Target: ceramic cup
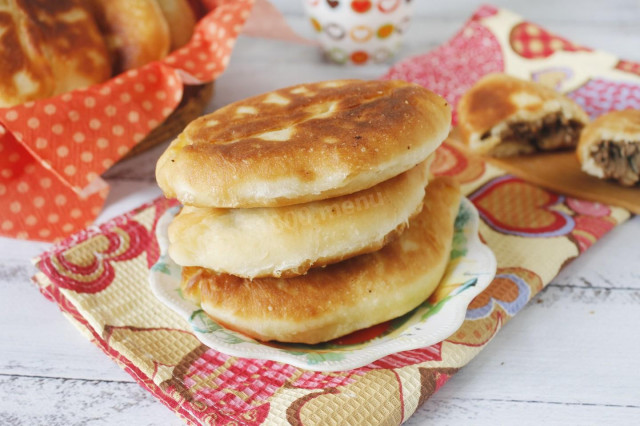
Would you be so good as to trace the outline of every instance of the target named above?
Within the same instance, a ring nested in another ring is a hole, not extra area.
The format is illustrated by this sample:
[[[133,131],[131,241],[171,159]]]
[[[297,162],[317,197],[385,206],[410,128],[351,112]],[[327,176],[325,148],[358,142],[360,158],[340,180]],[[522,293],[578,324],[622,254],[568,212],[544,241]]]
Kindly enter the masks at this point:
[[[411,18],[412,4],[411,0],[303,0],[306,11],[325,55],[332,61],[342,64],[352,64],[383,63],[388,61],[396,52],[401,44],[402,38],[408,27]]]

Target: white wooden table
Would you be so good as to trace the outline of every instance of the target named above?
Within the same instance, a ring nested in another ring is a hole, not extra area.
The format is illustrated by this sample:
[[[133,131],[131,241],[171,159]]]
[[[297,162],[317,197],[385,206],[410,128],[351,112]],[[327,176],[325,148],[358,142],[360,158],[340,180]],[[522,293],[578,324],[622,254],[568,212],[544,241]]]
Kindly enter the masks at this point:
[[[564,269],[559,276],[499,333],[492,343],[410,418],[408,424],[640,424],[640,218],[636,217],[607,235],[584,255]],[[29,280],[34,271],[28,260],[48,248],[48,244],[0,239],[0,424],[5,425],[159,425],[181,424],[179,420],[74,329],[53,304],[43,298]],[[324,63],[315,48],[276,41],[241,37],[226,73],[219,79],[209,111],[241,98],[294,83],[345,77],[376,78],[386,70],[386,66],[342,67]],[[640,61],[640,0],[575,0],[562,2],[517,0],[496,2],[561,35],[585,45],[606,50],[630,60]],[[449,0],[445,2],[415,2],[416,15],[400,58],[427,51],[448,39],[480,3],[472,0]],[[116,166],[106,174],[112,189],[100,222],[160,195],[154,181],[154,164],[164,145]],[[275,1],[293,27],[302,34],[311,35],[299,1]]]

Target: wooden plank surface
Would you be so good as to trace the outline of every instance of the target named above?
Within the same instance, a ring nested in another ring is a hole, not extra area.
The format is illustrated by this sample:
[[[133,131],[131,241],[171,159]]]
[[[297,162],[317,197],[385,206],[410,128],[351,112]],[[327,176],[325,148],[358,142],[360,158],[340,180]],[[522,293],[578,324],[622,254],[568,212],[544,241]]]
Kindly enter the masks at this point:
[[[484,351],[463,369],[407,422],[412,425],[489,424],[636,424],[640,416],[640,336],[637,330],[640,319],[640,218],[636,217],[610,233],[582,256],[564,268],[552,284],[510,322]],[[53,304],[43,298],[28,279],[35,272],[28,260],[47,248],[46,244],[0,239],[0,413],[0,424],[17,425],[45,424],[50,425],[178,425],[182,422],[136,383],[74,329]],[[317,50],[309,46],[293,45],[278,41],[241,38],[227,71],[219,80],[208,111],[247,96],[299,82],[349,77],[376,78],[386,71],[386,66],[344,67],[323,63]],[[625,58],[640,61],[640,5],[636,0],[543,2],[518,1],[495,1],[578,43],[610,51]],[[416,17],[399,58],[428,51],[453,35],[480,2],[469,0],[450,0],[446,2],[416,2]],[[101,221],[117,215],[159,195],[154,182],[155,161],[165,146],[161,146],[116,166],[105,175],[112,187]],[[292,27],[310,36],[311,32],[300,3],[282,0],[274,2],[286,15]]]
[[[509,157],[502,157],[480,156],[486,161],[514,175],[547,189],[572,197],[622,207],[636,214],[640,214],[640,191],[638,186],[624,186],[611,179],[600,179],[583,172],[574,150],[545,152]],[[458,127],[454,127],[447,140],[461,149],[467,151]],[[477,155],[470,152],[469,155]]]
[[[583,172],[574,151],[539,153],[534,155],[505,158],[489,158],[488,160],[496,166],[513,174],[545,188],[570,196],[583,199],[622,207],[636,214],[640,214],[640,190],[635,186],[631,187],[623,186],[611,180],[598,179]]]

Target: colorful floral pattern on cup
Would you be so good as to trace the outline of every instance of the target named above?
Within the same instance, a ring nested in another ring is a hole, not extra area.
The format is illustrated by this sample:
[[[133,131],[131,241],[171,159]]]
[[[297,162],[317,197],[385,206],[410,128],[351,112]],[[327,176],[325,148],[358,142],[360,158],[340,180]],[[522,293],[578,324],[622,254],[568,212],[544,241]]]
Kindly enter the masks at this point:
[[[369,63],[385,63],[395,54],[401,44],[402,38],[408,27],[411,15],[412,5],[411,0],[303,0],[312,26],[317,36],[323,51],[328,59],[339,64],[352,64],[361,65]]]

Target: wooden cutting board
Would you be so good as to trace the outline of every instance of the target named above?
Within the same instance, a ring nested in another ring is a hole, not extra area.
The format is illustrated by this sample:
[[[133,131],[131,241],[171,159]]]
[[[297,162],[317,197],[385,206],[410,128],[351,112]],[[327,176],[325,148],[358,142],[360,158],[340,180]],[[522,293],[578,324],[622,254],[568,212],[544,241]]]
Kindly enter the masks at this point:
[[[618,184],[613,181],[601,180],[582,172],[574,151],[565,151],[561,152],[541,153],[531,155],[503,158],[482,157],[483,159],[512,174],[535,184],[559,193],[578,198],[623,207],[636,214],[640,214],[640,186],[626,187]],[[466,148],[459,138],[456,128],[449,137],[449,141],[462,148]]]

